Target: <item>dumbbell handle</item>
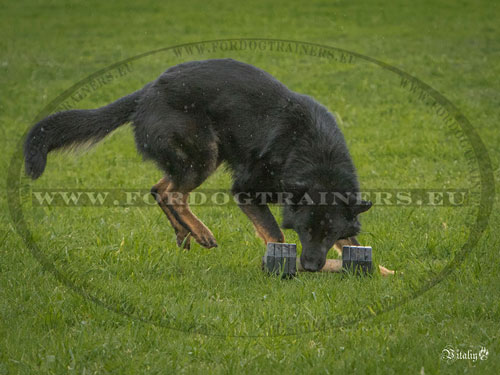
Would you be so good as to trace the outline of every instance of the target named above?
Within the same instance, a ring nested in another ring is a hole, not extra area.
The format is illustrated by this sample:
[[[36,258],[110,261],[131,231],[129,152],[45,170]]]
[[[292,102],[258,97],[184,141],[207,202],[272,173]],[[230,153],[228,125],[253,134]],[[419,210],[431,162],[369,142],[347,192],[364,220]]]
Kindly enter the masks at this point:
[[[321,272],[341,272],[342,270],[342,260],[336,259],[327,259],[326,262],[325,266],[319,271]],[[300,262],[300,259],[297,259],[297,270],[300,271],[305,271]]]
[[[338,259],[327,259],[326,262],[325,266],[322,268],[320,272],[342,272],[342,260]],[[380,265],[379,266],[379,270],[382,276],[385,276],[394,275],[394,271],[388,269]],[[302,272],[305,271],[300,262],[300,259],[297,259],[297,270]]]

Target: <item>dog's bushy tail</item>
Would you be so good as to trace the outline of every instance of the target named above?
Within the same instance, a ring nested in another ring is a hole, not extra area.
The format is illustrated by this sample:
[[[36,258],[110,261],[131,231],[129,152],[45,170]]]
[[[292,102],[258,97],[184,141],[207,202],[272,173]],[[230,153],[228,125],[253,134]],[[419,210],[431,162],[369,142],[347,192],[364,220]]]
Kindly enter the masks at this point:
[[[40,177],[45,169],[48,151],[85,144],[93,144],[101,140],[107,135],[120,126],[130,121],[143,90],[139,90],[101,108],[86,110],[71,110],[55,113],[38,122],[29,132],[24,144],[25,170],[27,175],[34,179]]]

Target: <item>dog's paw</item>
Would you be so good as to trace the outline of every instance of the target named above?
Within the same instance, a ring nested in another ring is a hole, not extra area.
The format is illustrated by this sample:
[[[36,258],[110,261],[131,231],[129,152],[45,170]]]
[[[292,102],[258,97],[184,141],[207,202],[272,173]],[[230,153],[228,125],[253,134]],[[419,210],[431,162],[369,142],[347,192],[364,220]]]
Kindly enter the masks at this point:
[[[211,239],[210,237],[201,239],[199,238],[195,238],[196,241],[202,246],[209,249],[210,248],[218,247],[217,243],[214,237],[212,235]]]
[[[218,246],[215,238],[211,232],[208,228],[204,227],[203,229],[193,234],[194,239],[202,246],[206,248],[213,248]]]
[[[217,247],[217,243],[212,233],[209,228],[204,225],[201,221],[197,220],[194,225],[191,225],[190,228],[192,229],[191,234],[194,239],[202,246],[206,248],[210,248]]]

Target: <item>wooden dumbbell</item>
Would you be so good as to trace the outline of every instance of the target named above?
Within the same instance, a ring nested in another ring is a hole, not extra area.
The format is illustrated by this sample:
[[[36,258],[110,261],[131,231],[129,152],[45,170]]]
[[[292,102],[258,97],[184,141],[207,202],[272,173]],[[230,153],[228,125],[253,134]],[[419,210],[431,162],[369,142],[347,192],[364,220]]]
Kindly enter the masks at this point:
[[[296,244],[272,243],[267,243],[266,253],[262,260],[262,269],[270,273],[287,277],[294,277],[297,271],[305,271],[302,267],[299,260],[297,260],[296,249]],[[343,246],[342,259],[327,259],[325,265],[320,272],[352,272],[360,274],[373,273],[372,248],[367,246]],[[387,276],[394,275],[395,272],[380,265],[378,266],[381,276]]]

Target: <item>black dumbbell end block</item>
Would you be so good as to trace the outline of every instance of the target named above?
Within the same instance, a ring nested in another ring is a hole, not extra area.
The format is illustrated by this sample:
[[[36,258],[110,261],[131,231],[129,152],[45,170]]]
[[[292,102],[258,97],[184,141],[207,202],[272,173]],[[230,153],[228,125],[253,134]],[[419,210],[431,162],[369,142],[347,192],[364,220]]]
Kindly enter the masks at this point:
[[[347,272],[351,272],[357,274],[369,274],[373,272],[372,261],[372,248],[368,246],[343,246],[342,255],[342,266],[343,270]]]
[[[296,244],[278,243],[267,243],[266,253],[263,258],[262,266],[264,271],[272,274],[281,275],[284,277],[293,277],[296,273]]]

